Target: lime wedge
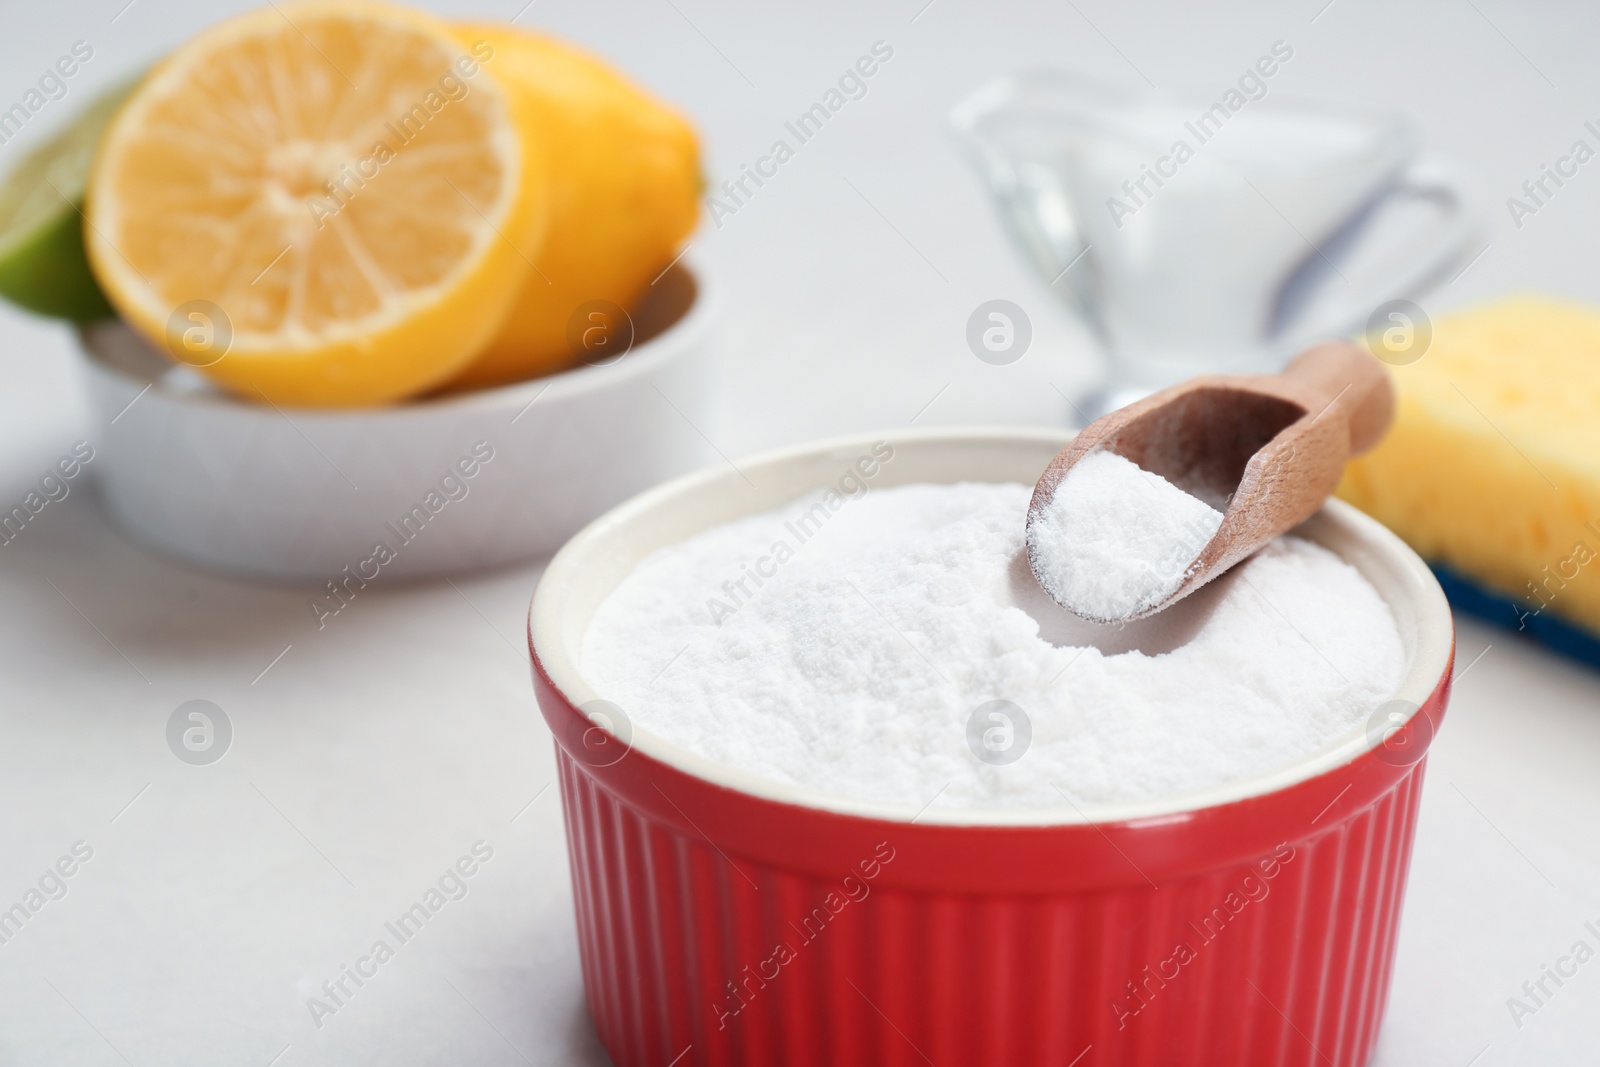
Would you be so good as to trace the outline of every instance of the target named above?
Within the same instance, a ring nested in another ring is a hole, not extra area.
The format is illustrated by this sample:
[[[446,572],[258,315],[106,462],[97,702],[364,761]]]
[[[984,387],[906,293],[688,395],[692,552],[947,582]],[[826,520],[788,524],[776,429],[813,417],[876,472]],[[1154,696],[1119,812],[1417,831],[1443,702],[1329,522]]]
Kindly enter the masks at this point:
[[[88,322],[115,314],[91,273],[84,248],[82,204],[90,164],[103,131],[134,83],[126,83],[98,97],[64,129],[21,159],[0,184],[0,296],[39,315]]]

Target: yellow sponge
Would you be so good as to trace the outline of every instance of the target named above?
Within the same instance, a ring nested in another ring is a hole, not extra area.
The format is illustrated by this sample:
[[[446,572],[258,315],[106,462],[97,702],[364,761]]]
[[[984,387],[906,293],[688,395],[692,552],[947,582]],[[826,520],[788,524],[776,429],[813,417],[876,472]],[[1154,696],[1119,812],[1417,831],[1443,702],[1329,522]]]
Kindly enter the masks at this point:
[[[1436,321],[1431,345],[1417,362],[1392,368],[1399,399],[1395,426],[1381,446],[1349,465],[1338,494],[1392,528],[1424,556],[1521,605],[1519,614],[1553,615],[1600,633],[1600,312],[1547,298],[1521,297]]]

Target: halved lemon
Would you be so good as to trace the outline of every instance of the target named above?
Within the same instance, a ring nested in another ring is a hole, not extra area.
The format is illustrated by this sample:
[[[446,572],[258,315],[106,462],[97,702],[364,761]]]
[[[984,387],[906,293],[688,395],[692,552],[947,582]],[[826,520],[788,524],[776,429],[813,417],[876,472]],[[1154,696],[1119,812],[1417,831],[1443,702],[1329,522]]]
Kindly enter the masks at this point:
[[[108,129],[94,164],[87,195],[88,253],[97,278],[121,315],[168,353],[246,397],[294,406],[365,406],[411,396],[452,378],[494,336],[531,269],[546,218],[543,173],[519,134],[521,106],[489,74],[493,48],[462,46],[444,23],[409,9],[375,2],[282,3],[223,22],[185,44],[150,73]]]

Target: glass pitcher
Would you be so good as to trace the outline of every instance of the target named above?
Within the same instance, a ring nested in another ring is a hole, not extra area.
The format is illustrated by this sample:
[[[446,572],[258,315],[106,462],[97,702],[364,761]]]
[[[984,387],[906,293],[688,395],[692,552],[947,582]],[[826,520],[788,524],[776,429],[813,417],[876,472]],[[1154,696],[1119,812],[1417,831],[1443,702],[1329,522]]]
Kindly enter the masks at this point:
[[[1354,332],[1386,300],[1413,295],[1459,257],[1474,236],[1458,186],[1438,164],[1417,163],[1415,131],[1403,118],[1346,107],[1262,97],[1233,110],[1223,101],[1174,99],[1110,87],[1058,70],[1003,77],[967,98],[952,113],[955,128],[990,187],[1006,228],[1052,291],[1083,319],[1108,354],[1108,381],[1088,402],[1090,418],[1197,373],[1273,371],[1310,340]]]

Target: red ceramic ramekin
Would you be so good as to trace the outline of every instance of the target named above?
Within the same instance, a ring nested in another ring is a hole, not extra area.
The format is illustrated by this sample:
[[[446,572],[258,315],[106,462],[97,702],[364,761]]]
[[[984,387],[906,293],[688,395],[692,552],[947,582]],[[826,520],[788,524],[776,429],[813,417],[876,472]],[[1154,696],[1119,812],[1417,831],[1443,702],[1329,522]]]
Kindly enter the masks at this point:
[[[802,447],[677,480],[626,502],[577,535],[551,562],[533,599],[529,628],[538,701],[556,739],[587,1001],[601,1040],[619,1067],[782,1065],[813,1067],[1212,1065],[1219,1067],[1350,1067],[1370,1058],[1384,1010],[1427,749],[1448,700],[1454,631],[1444,596],[1421,561],[1382,526],[1336,501],[1300,530],[1359,568],[1392,607],[1407,649],[1408,670],[1393,699],[1328,749],[1268,775],[1157,803],[1081,809],[957,810],[856,801],[777,784],[701,759],[631,725],[582,672],[578,649],[592,611],[643,554],[717,524],[837,483],[876,442],[866,437]],[[894,455],[871,479],[871,487],[920,482],[1033,481],[1067,437],[1046,431],[937,430],[884,436]]]

